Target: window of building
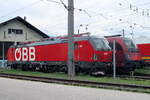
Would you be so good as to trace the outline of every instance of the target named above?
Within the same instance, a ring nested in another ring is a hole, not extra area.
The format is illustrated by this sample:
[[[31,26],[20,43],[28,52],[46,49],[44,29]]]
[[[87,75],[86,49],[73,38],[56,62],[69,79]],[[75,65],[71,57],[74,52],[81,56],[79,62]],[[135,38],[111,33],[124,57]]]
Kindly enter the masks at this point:
[[[21,29],[8,29],[8,34],[23,34],[23,30]]]
[[[11,34],[11,29],[8,29],[8,34]]]

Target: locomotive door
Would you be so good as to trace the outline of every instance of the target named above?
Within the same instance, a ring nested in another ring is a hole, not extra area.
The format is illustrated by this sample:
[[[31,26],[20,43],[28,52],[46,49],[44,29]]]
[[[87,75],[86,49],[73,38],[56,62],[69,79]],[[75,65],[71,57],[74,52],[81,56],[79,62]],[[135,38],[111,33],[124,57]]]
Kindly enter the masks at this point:
[[[75,42],[74,46],[74,50],[75,62],[81,61],[80,60],[80,55],[79,48],[80,50],[79,43]]]
[[[91,53],[91,52],[88,51],[90,47],[88,42],[87,41],[84,41],[80,42],[75,42],[75,47],[74,51],[75,55],[75,61],[76,61],[80,62],[78,61],[83,62],[89,61]],[[91,51],[91,50],[90,49],[90,51]]]
[[[116,58],[117,66],[122,67],[120,66],[125,66],[123,65],[124,63],[125,57],[124,52],[122,46],[118,43],[116,43]]]
[[[125,56],[123,50],[123,49],[120,44],[116,42],[116,65],[120,67],[121,66],[123,66],[125,58]],[[113,48],[113,43],[109,43],[110,47]]]

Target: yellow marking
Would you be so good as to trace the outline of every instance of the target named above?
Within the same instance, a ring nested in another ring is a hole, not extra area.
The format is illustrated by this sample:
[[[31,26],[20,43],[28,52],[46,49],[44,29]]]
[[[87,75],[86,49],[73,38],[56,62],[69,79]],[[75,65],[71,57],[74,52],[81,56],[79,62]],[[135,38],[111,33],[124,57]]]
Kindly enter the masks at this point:
[[[149,60],[150,58],[150,57],[142,57],[142,60]]]

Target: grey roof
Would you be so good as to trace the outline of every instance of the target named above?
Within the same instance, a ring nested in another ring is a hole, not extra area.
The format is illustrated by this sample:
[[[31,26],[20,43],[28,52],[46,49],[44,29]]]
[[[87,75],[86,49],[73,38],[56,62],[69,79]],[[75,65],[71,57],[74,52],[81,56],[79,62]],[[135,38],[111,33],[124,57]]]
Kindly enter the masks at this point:
[[[17,20],[24,24],[25,25],[29,28],[33,30],[43,37],[44,38],[48,38],[50,37],[38,29],[28,22],[20,17],[21,16],[18,16],[14,18],[9,20],[2,23],[0,23],[0,27],[3,26],[12,21]]]
[[[68,42],[68,39],[61,39],[57,38],[59,39],[55,38],[53,39],[51,39],[42,41],[38,41],[33,43],[25,44],[18,45],[18,47],[27,46],[33,46],[42,45],[55,44],[60,43],[64,43]],[[91,38],[95,38],[93,37],[85,36],[87,37],[76,37],[75,36],[74,41],[89,40]]]

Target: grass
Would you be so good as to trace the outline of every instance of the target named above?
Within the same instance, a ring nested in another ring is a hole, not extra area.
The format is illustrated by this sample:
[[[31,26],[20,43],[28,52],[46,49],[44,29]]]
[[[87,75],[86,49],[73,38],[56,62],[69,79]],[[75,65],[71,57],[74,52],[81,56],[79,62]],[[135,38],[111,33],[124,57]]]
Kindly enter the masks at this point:
[[[150,67],[144,67],[146,68],[137,69],[136,68],[135,73],[146,74],[150,75]]]
[[[85,76],[79,76],[77,77],[76,78],[76,79],[85,80],[87,80],[99,82],[106,82],[117,83],[121,83],[125,84],[123,83],[130,84],[143,85],[150,86],[150,80],[143,80],[145,81],[141,80],[137,80],[130,78],[127,79],[123,78],[118,78],[114,79],[110,77],[99,77],[95,78],[97,77]]]
[[[0,69],[0,72],[3,73],[15,74],[22,75],[36,76],[44,77],[48,77],[61,78],[67,78],[67,75],[62,73],[48,73],[36,72],[24,71],[17,69],[18,70],[10,69]]]
[[[83,80],[91,81],[100,82],[106,82],[119,83],[134,84],[139,85],[143,85],[150,86],[150,80],[138,80],[130,78],[127,79],[123,78],[118,78],[114,79],[111,77],[95,77],[87,75],[81,74],[78,76],[76,76],[72,79]],[[31,72],[18,70],[10,69],[0,69],[0,72],[3,73],[15,74],[24,75],[38,76],[43,77],[47,77],[60,78],[71,79],[66,75],[68,74],[60,73],[49,73],[35,72]]]

